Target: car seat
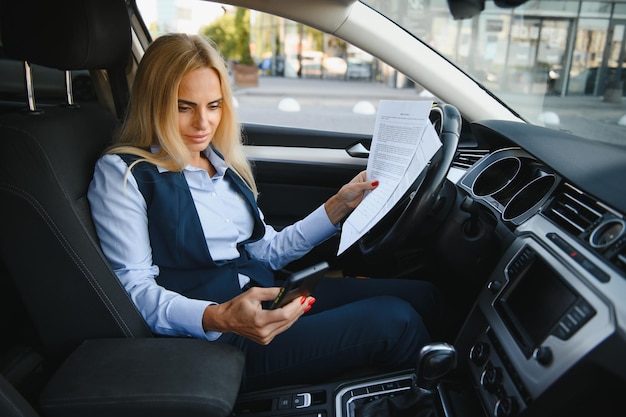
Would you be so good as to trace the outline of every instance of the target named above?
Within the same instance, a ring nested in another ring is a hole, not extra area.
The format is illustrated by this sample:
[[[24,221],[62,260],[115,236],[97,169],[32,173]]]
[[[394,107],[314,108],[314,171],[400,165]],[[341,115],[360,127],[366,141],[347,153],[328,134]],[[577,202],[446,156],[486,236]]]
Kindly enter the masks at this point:
[[[41,0],[1,1],[0,6],[0,27],[4,49],[8,57],[25,61],[28,107],[0,114],[0,137],[3,144],[0,162],[0,258],[34,326],[51,379],[46,384],[36,411],[53,416],[86,415],[181,415],[226,416],[232,409],[238,391],[243,365],[243,353],[229,345],[182,338],[154,337],[103,256],[92,223],[86,194],[96,160],[110,143],[124,113],[127,90],[125,71],[131,52],[131,30],[128,10],[124,0],[71,0],[60,2]],[[117,115],[98,103],[74,103],[70,88],[67,103],[37,108],[35,98],[37,80],[28,78],[29,62],[63,70],[106,70],[111,83]],[[0,397],[5,393],[6,384],[0,384]]]

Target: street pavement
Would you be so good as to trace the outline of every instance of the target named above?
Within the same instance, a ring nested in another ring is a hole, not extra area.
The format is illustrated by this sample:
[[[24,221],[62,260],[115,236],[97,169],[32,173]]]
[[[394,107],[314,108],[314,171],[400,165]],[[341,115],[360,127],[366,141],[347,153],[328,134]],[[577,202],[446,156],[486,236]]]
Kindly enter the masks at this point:
[[[240,118],[243,122],[281,125],[326,130],[370,134],[374,131],[375,111],[379,100],[412,100],[420,98],[420,94],[416,88],[396,88],[380,83],[366,81],[344,80],[299,79],[279,77],[260,77],[258,86],[235,88],[235,97],[237,101]],[[572,132],[583,137],[606,142],[626,145],[626,99],[620,103],[605,102],[601,96],[544,96],[542,109],[529,108],[537,105],[537,100],[528,95],[519,94],[506,97],[505,101],[515,102],[518,108],[528,105],[529,114],[536,114],[538,121],[542,121],[549,127]]]

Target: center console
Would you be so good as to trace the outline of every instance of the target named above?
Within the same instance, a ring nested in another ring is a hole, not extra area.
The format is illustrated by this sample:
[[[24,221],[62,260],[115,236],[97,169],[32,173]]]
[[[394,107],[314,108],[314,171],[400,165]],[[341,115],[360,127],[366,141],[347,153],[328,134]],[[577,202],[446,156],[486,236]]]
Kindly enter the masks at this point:
[[[455,345],[464,359],[473,383],[488,416],[503,417],[534,414],[540,407],[533,408],[535,404],[541,403],[541,412],[545,412],[547,403],[555,406],[568,399],[567,390],[574,396],[578,387],[583,387],[590,381],[578,381],[576,374],[586,364],[586,357],[614,332],[609,304],[594,287],[593,270],[572,259],[578,254],[576,249],[550,230],[547,222],[545,233],[540,236],[534,234],[520,235],[508,250],[482,290],[476,305],[465,324]],[[535,224],[533,230],[542,230],[542,224]]]
[[[418,404],[421,414],[436,417],[546,417],[556,415],[595,415],[597,405],[608,399],[622,408],[619,394],[615,394],[621,385],[612,383],[610,377],[622,380],[626,377],[626,366],[623,361],[624,333],[620,325],[626,318],[621,310],[615,308],[624,292],[625,280],[601,262],[586,248],[563,234],[547,219],[537,214],[517,229],[516,236],[485,282],[454,343],[456,369],[444,378],[433,377],[439,384],[430,384],[425,394],[421,389],[424,376],[437,369],[438,360],[418,361],[416,370],[307,387],[296,387],[279,391],[242,395],[235,411],[238,416],[357,417],[373,403]],[[394,413],[384,413],[364,415],[394,416]],[[426,371],[419,365],[429,363]],[[437,353],[447,351],[439,346]],[[608,389],[612,392],[602,396]]]
[[[241,396],[234,410],[236,415],[314,417],[362,417],[371,416],[390,417],[401,411],[403,415],[437,416],[435,404],[438,397],[436,388],[443,377],[456,367],[457,357],[455,347],[445,343],[430,343],[420,349],[415,370],[368,377],[319,386],[295,387],[291,390],[269,391]]]
[[[276,391],[267,391],[241,395],[234,411],[236,416],[309,417],[352,417],[359,415],[355,411],[374,402],[390,398],[397,398],[406,394],[411,396],[416,387],[416,378],[414,373],[408,372],[386,374],[368,378],[360,378],[340,383],[298,387]]]

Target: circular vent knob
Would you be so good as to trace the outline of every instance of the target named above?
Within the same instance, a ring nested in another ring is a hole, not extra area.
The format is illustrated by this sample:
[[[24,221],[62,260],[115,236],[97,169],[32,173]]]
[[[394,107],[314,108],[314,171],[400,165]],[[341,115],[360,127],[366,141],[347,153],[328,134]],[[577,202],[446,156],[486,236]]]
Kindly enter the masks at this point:
[[[594,229],[589,238],[589,242],[591,246],[597,249],[600,249],[608,247],[618,240],[624,233],[626,229],[626,223],[623,219],[614,218],[612,219],[606,220],[601,223]]]

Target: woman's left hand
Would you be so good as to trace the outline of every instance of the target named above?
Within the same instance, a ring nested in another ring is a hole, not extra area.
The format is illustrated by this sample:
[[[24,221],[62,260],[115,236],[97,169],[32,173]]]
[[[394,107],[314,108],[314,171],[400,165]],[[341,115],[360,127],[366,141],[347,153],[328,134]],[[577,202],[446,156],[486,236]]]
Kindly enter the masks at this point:
[[[304,313],[310,310],[315,298],[303,296],[292,301],[283,307],[272,310],[264,310],[261,302],[274,300],[280,289],[276,287],[266,288],[254,287],[231,299],[221,304],[210,305],[205,308],[202,321],[204,331],[216,331],[224,333],[235,333],[262,345],[267,345],[279,334],[291,327]]]
[[[326,211],[329,218],[333,224],[337,224],[358,206],[362,200],[366,191],[375,189],[378,185],[378,181],[366,181],[366,171],[364,170],[354,177],[350,182],[346,184],[333,196],[326,201],[325,206]]]

